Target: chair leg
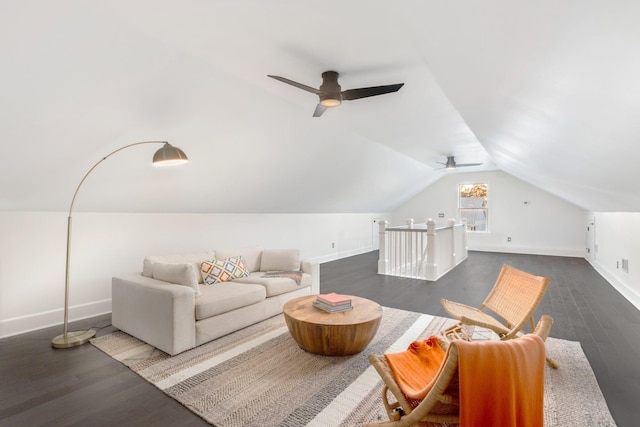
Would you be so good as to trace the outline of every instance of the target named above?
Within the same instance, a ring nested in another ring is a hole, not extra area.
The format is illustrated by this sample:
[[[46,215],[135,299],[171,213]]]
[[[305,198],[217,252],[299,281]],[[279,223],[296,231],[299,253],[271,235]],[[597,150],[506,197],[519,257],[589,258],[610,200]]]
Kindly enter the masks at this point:
[[[402,408],[399,402],[392,402],[394,403],[389,402],[388,395],[389,390],[387,385],[384,385],[382,392],[382,400],[386,410],[388,416],[391,421],[398,421],[401,417],[402,413]]]
[[[554,360],[549,357],[546,357],[546,361],[550,367],[552,367],[554,369],[558,369],[559,367],[559,366]]]
[[[471,341],[471,338],[464,329],[462,323],[458,323],[454,325],[441,331],[442,336],[447,342],[451,342],[453,340],[458,339],[462,339],[467,341]]]

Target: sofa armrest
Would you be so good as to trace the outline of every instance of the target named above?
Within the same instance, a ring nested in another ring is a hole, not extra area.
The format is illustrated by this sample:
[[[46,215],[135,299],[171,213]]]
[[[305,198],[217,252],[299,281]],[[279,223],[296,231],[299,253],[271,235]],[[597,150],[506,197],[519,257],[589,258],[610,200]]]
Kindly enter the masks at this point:
[[[311,290],[311,294],[320,294],[320,267],[318,262],[307,260],[301,260],[301,270],[305,273],[310,274],[312,278]]]
[[[153,346],[167,353],[173,355],[194,347],[196,342],[195,337],[194,290],[190,287],[168,283],[143,276],[139,274],[130,274],[112,278],[112,322],[113,326],[148,343]]]

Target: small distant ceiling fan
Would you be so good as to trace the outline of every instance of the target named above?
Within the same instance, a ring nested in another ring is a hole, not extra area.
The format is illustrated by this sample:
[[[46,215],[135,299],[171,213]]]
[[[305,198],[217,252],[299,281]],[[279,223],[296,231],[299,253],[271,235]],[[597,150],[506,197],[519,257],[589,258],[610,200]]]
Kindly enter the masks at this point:
[[[447,156],[447,160],[446,163],[440,162],[435,162],[445,166],[444,169],[449,169],[449,170],[458,168],[459,167],[465,167],[478,166],[483,164],[481,163],[473,163],[457,164],[455,161],[454,156]]]
[[[353,100],[395,92],[397,92],[405,83],[353,89],[342,91],[341,87],[338,82],[339,73],[334,71],[324,71],[322,75],[323,82],[319,89],[314,88],[291,80],[280,76],[270,75],[267,76],[303,90],[313,93],[319,96],[319,102],[313,114],[313,117],[319,117],[325,112],[327,108],[339,106],[343,100]]]

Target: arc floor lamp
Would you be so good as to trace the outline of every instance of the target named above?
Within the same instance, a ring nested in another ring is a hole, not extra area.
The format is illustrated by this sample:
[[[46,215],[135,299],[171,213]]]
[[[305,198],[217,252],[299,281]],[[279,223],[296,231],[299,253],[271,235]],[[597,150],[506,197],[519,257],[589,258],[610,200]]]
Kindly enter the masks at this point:
[[[188,162],[188,158],[183,151],[165,141],[144,141],[127,145],[113,151],[104,157],[91,167],[81,180],[74,193],[69,210],[67,228],[66,261],[65,287],[64,322],[64,333],[52,339],[52,347],[57,348],[69,348],[84,344],[96,335],[96,331],[90,329],[83,331],[68,332],[68,325],[69,297],[70,282],[69,278],[70,270],[70,249],[72,229],[72,214],[75,201],[79,191],[84,182],[94,169],[109,157],[127,148],[139,145],[148,144],[162,144],[163,146],[155,152],[152,163],[156,166],[167,166],[180,165]]]

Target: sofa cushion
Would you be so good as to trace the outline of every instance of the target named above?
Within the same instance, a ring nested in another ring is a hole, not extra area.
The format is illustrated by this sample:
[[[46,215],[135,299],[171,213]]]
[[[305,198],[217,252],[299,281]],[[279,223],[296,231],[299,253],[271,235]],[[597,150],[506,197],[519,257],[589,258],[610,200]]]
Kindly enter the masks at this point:
[[[232,283],[252,284],[262,285],[266,290],[267,297],[271,297],[293,291],[302,288],[311,286],[312,280],[311,274],[303,273],[300,285],[297,284],[295,280],[287,277],[262,277],[265,272],[254,272],[247,277],[236,279],[234,279]]]
[[[216,249],[216,258],[226,258],[242,256],[244,264],[248,271],[252,272],[260,270],[260,264],[261,260],[262,248],[258,246],[255,247],[235,248],[230,248]]]
[[[145,258],[143,264],[143,270],[142,274],[147,277],[153,277],[153,263],[179,264],[192,263],[196,269],[196,272],[200,271],[200,263],[205,260],[214,259],[216,255],[214,251],[202,251],[202,252],[156,256],[150,256]],[[199,283],[203,283],[200,275],[198,275]]]
[[[215,286],[202,286],[202,293],[200,297],[195,300],[195,314],[196,320],[200,320],[231,311],[243,307],[260,302],[266,298],[266,290],[264,286],[243,284],[232,282],[219,283]]]
[[[198,283],[199,274],[196,274],[196,271],[192,263],[182,264],[173,264],[159,263],[153,263],[152,274],[154,279],[160,280],[172,283],[190,287],[193,289],[196,297],[200,296],[201,292]]]
[[[249,273],[245,267],[242,257],[232,257],[228,258],[203,261],[200,267],[200,271],[205,285],[214,285],[221,282],[225,282],[234,279],[249,276]]]
[[[298,249],[270,249],[262,251],[262,254],[260,267],[260,271],[291,271],[300,270],[300,255]]]

